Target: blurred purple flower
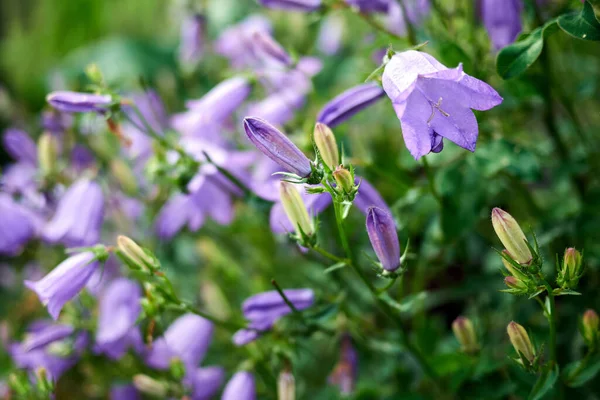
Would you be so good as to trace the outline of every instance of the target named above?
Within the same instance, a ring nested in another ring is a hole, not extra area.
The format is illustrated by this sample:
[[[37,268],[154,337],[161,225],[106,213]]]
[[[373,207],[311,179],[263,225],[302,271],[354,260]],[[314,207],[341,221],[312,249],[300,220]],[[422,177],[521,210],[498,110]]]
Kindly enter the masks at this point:
[[[39,368],[45,368],[51,378],[55,381],[67,370],[75,364],[87,346],[88,340],[87,334],[83,332],[75,333],[72,327],[68,327],[64,325],[56,325],[43,321],[39,321],[31,324],[28,330],[27,338],[24,342],[11,344],[8,351],[10,355],[17,367],[33,371]],[[57,348],[61,348],[60,353],[53,351]]]
[[[76,144],[73,148],[71,152],[71,165],[75,171],[79,172],[79,173],[86,169],[93,167],[95,163],[95,158],[93,154],[89,149],[84,146],[80,144]]]
[[[329,382],[338,386],[342,394],[347,396],[352,394],[357,379],[358,369],[358,355],[352,343],[350,336],[346,334],[342,337],[341,346],[341,350],[339,360],[335,368],[332,372],[328,380]]]
[[[268,32],[260,31],[255,31],[252,36],[253,45],[255,46],[256,54],[262,61],[268,65],[272,65],[284,67],[291,66],[293,61],[289,54],[287,52]]]
[[[498,50],[512,43],[516,38],[522,29],[521,18],[521,14],[523,7],[522,0],[481,0],[481,14],[483,22],[495,50]]]
[[[268,8],[279,9],[290,11],[299,11],[308,12],[315,11],[321,7],[322,0],[258,0],[260,4]]]
[[[101,187],[97,183],[86,178],[82,178],[70,186],[60,200],[55,214],[45,227],[43,233],[43,238],[51,243],[59,242],[71,247],[92,245],[99,241],[104,214],[104,198]]]
[[[373,206],[377,207],[391,214],[391,212],[388,206],[377,190],[367,181],[357,176],[354,183],[358,185],[360,183],[359,189],[354,201],[354,205],[366,216],[369,208]]]
[[[186,17],[182,24],[180,37],[181,39],[179,49],[179,58],[184,63],[194,63],[198,62],[204,53],[205,43],[205,38],[206,20],[204,16],[200,14],[194,14]]]
[[[349,0],[345,0],[348,5],[358,8],[362,12],[379,12],[383,13],[387,12],[390,5],[390,0]],[[392,2],[396,0],[391,0]]]
[[[112,385],[110,392],[110,400],[141,400],[141,397],[135,388],[132,384],[121,384],[117,385]]]
[[[201,114],[204,118],[218,123],[222,122],[227,118],[244,102],[251,92],[252,87],[250,83],[246,78],[240,77],[234,77],[221,82],[207,93],[200,100],[191,100],[186,103],[187,107],[196,112]]]
[[[37,156],[37,146],[33,139],[23,130],[12,128],[4,131],[3,138],[3,145],[6,151],[14,160],[34,166],[37,166],[38,161]]]
[[[44,130],[56,134],[62,133],[71,127],[73,123],[73,116],[67,113],[65,113],[52,109],[50,109],[43,112],[41,118],[41,123]]]
[[[252,37],[255,32],[263,32],[269,34],[272,30],[270,21],[266,17],[259,15],[251,15],[243,21],[225,30],[219,37],[215,43],[215,51],[220,54],[228,58],[231,64],[235,68],[241,68],[254,66],[257,61],[252,42]]]
[[[242,329],[237,331],[233,337],[233,342],[238,346],[244,345],[254,340],[263,332],[270,330],[275,323],[282,317],[293,312],[276,290],[261,293],[253,296],[245,300],[242,306],[242,310],[245,317],[249,322],[248,329]],[[310,289],[288,289],[283,291],[290,302],[299,310],[303,310],[313,305],[314,301],[314,292]]]
[[[111,359],[120,359],[130,346],[134,347],[140,353],[143,349],[141,334],[135,324],[141,310],[140,300],[142,296],[141,290],[138,283],[124,278],[117,278],[106,287],[99,302],[98,325],[96,333],[96,351],[106,354]]]
[[[48,309],[48,311],[54,320],[58,319],[60,312],[65,304],[77,295],[85,286],[99,265],[93,252],[83,252],[71,256],[62,262],[47,275],[39,281],[35,282],[27,280],[24,283],[26,287],[36,292],[40,300]]]
[[[191,396],[191,400],[207,400],[213,397],[223,383],[225,375],[223,368],[211,366],[212,367],[205,367],[196,369],[190,379],[191,385],[190,383],[192,393]]]
[[[393,217],[387,212],[377,207],[371,207],[367,213],[366,224],[367,232],[372,246],[385,271],[392,272],[396,270],[400,267],[400,246]]]
[[[0,254],[9,255],[15,255],[19,253],[27,242],[36,234],[38,223],[37,216],[30,210],[14,201],[11,196],[4,193],[0,193],[0,213],[2,220],[0,224]]]
[[[401,122],[404,140],[408,149],[416,160],[434,150],[438,150],[441,145],[439,135],[470,151],[474,151],[478,135],[478,127],[476,119],[471,109],[486,110],[493,108],[502,102],[502,97],[489,85],[464,73],[461,64],[455,69],[447,68],[430,55],[417,51],[411,50],[395,54],[385,68],[382,81],[384,89],[392,102],[397,115]]]
[[[67,112],[106,112],[113,101],[111,95],[100,95],[67,91],[57,91],[49,94],[46,98],[47,101],[51,106],[60,111]]]
[[[312,171],[311,162],[284,134],[266,121],[259,118],[251,117],[244,118],[244,128],[249,139],[261,152],[274,161],[287,171],[304,178],[309,176]]]
[[[256,400],[256,393],[254,376],[249,371],[240,371],[235,374],[228,382],[222,394],[221,400]]]
[[[401,36],[406,35],[407,32],[406,21],[402,7],[398,1],[394,0],[390,1],[387,13],[386,25],[389,30]],[[406,10],[408,20],[411,24],[416,26],[420,24],[423,19],[429,14],[430,8],[429,0],[403,0],[403,3]]]
[[[317,40],[317,48],[324,54],[331,56],[337,53],[342,46],[344,31],[344,21],[339,15],[331,15],[323,19],[319,32]]]
[[[354,87],[342,93],[326,104],[322,109],[317,118],[317,121],[325,124],[333,128],[372,104],[384,96],[384,92],[379,85],[371,82]]]

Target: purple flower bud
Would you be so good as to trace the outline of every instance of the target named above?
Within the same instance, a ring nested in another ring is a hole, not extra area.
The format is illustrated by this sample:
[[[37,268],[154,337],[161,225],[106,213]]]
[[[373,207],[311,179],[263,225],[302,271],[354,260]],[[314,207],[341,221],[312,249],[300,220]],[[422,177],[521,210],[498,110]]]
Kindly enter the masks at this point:
[[[362,12],[378,12],[383,13],[387,12],[390,5],[390,0],[345,0],[348,5],[358,8]]]
[[[205,43],[205,36],[206,20],[204,16],[200,14],[193,14],[184,20],[181,27],[181,41],[179,51],[180,60],[185,63],[195,63],[199,61],[204,51]]]
[[[481,0],[481,13],[483,22],[494,47],[494,49],[498,50],[512,43],[516,38],[522,29],[521,20],[521,12],[523,8],[522,0]]]
[[[19,253],[23,247],[35,234],[37,225],[36,216],[28,209],[14,201],[11,196],[0,192],[0,214],[2,217],[2,221],[0,224],[0,254],[11,255],[15,255]]]
[[[355,177],[355,183],[356,185],[360,184],[358,192],[355,198],[354,204],[363,214],[367,215],[369,208],[373,207],[377,207],[385,211],[390,214],[392,214],[388,206],[377,190],[367,181],[363,178]]]
[[[17,161],[29,164],[29,165],[37,166],[37,148],[36,144],[30,136],[24,131],[17,129],[7,129],[4,134],[2,139],[5,150],[11,157]]]
[[[382,209],[375,207],[371,207],[367,214],[366,224],[367,230],[371,244],[379,260],[386,271],[392,272],[396,270],[400,267],[400,247],[395,225],[394,221],[391,215]]]
[[[332,128],[343,122],[383,97],[384,92],[379,85],[371,82],[354,87],[344,92],[336,97],[325,105],[319,114],[317,121],[323,123]]]
[[[57,91],[49,94],[46,98],[47,101],[51,106],[60,111],[67,112],[99,112],[101,113],[107,111],[113,100],[110,95],[100,95],[67,91]]]
[[[62,340],[72,335],[75,330],[72,326],[60,324],[47,324],[44,328],[39,330],[33,335],[28,335],[22,344],[24,351],[30,351],[35,350],[45,346],[53,342]]]
[[[471,109],[480,110],[488,110],[501,103],[502,99],[492,87],[481,81],[469,76],[462,71],[462,64],[455,69],[449,69],[427,54],[419,51],[411,50],[395,54],[385,67],[382,81],[384,90],[390,99],[401,123],[404,140],[408,149],[416,160],[433,150],[441,151],[441,144],[438,135],[445,138],[470,151],[474,151],[478,135],[478,127],[476,119]]]
[[[197,114],[199,118],[209,121],[220,123],[227,119],[233,112],[237,110],[249,95],[252,88],[248,80],[241,77],[234,77],[220,83],[212,89],[199,100],[188,101],[186,104],[190,111]]]
[[[322,0],[258,0],[260,4],[268,8],[279,9],[290,11],[298,11],[309,12],[317,10],[321,7]]]
[[[111,359],[119,359],[126,351],[129,346],[140,348],[142,344],[140,331],[135,325],[137,319],[141,311],[140,300],[142,295],[140,287],[136,282],[123,278],[118,278],[111,282],[102,295],[99,306],[98,323],[98,327],[96,333],[96,351],[107,354]]]
[[[79,246],[86,246],[95,244],[99,241],[101,228],[104,215],[104,199],[101,187],[96,182],[83,178],[76,182],[65,192],[58,205],[57,210],[53,217],[44,228],[43,233],[44,239],[52,243],[60,242],[70,247]]]
[[[274,40],[272,36],[266,32],[262,31],[255,31],[252,36],[253,44],[255,48],[257,55],[263,59],[267,63],[272,64],[276,64],[284,66],[288,66],[292,65],[292,59],[285,49],[278,43]]]
[[[60,312],[65,304],[77,295],[85,286],[99,265],[93,252],[84,252],[71,256],[61,263],[45,277],[36,282],[26,280],[24,283],[26,287],[36,292],[40,300],[48,309],[48,311],[54,320],[58,319]]]
[[[331,56],[337,53],[342,46],[344,31],[344,20],[339,16],[335,15],[331,15],[323,19],[319,32],[317,42],[317,46],[320,51],[325,54]]]
[[[187,369],[195,368],[204,357],[212,338],[213,330],[213,324],[209,321],[195,314],[185,314],[174,321],[169,327],[162,337],[155,341],[146,361],[149,366],[159,369],[168,369],[172,358],[178,358],[185,364]]]
[[[210,400],[218,390],[223,382],[225,375],[223,368],[219,367],[203,367],[195,370],[191,379],[191,383],[192,395],[191,400]]]
[[[281,132],[267,122],[259,118],[251,117],[244,118],[244,127],[247,135],[251,142],[264,154],[289,172],[294,173],[303,178],[308,177],[311,173],[311,163],[307,157]]]
[[[139,394],[133,385],[128,384],[126,385],[112,385],[110,393],[110,400],[142,400]]]
[[[244,345],[254,340],[258,337],[260,332],[269,330],[278,319],[292,312],[292,311],[277,291],[275,290],[261,293],[253,296],[244,301],[242,308],[245,318],[250,321],[249,328],[240,330],[233,336],[233,342],[239,346]],[[301,310],[308,308],[314,304],[314,292],[310,289],[288,289],[283,292],[296,309]]]
[[[250,372],[244,371],[238,372],[230,379],[225,388],[222,395],[221,400],[256,400],[256,393],[254,376]]]

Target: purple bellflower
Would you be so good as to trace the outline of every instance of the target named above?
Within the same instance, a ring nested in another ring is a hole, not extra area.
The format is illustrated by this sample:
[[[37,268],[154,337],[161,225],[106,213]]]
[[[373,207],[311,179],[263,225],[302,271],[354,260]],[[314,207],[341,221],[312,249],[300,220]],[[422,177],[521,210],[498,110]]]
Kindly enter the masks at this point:
[[[352,88],[339,95],[325,105],[317,117],[317,121],[325,124],[330,127],[334,127],[338,125],[372,104],[384,96],[385,93],[377,83],[370,82]]]
[[[9,155],[14,159],[19,162],[25,163],[33,166],[37,166],[37,145],[27,133],[21,130],[12,128],[5,131],[2,139],[4,147]]]
[[[235,374],[228,382],[222,394],[221,400],[257,400],[254,376],[249,371],[240,371]]]
[[[268,65],[285,66],[291,66],[293,62],[292,59],[285,49],[267,32],[261,31],[255,31],[252,36],[253,46],[254,44],[257,56],[263,60]]]
[[[110,392],[110,400],[141,400],[141,396],[133,385],[129,384],[121,384],[117,385],[112,385]]]
[[[221,386],[225,377],[225,373],[224,368],[212,366],[210,367],[204,367],[196,369],[190,379],[191,395],[191,400],[207,400],[211,399]]]
[[[134,325],[141,311],[140,300],[142,296],[141,289],[136,282],[123,278],[117,278],[110,283],[103,292],[99,305],[98,324],[96,335],[96,351],[106,354],[111,359],[120,359],[130,346],[134,347],[140,353],[143,349],[142,338],[139,329]]]
[[[371,244],[376,254],[384,269],[389,272],[393,272],[400,267],[400,246],[394,221],[391,215],[382,209],[375,207],[371,207],[367,214],[366,223],[366,227]]]
[[[331,56],[337,53],[342,46],[344,33],[344,20],[339,16],[335,15],[331,15],[323,19],[319,32],[317,40],[317,47],[319,51],[326,55]]]
[[[249,139],[261,152],[274,161],[287,171],[295,174],[303,178],[310,176],[312,169],[310,160],[281,132],[276,128],[264,120],[253,117],[246,117],[244,120],[244,128]]]
[[[31,211],[22,205],[15,202],[11,196],[4,193],[0,193],[0,213],[2,220],[0,224],[0,254],[9,255],[15,255],[19,253],[27,242],[35,235],[38,228],[38,217]]]
[[[502,103],[502,97],[489,85],[464,73],[461,64],[456,69],[449,69],[427,54],[419,51],[409,50],[393,56],[385,68],[382,81],[384,90],[391,100],[402,127],[405,145],[416,160],[432,151],[440,152],[443,137],[470,151],[474,151],[478,135],[478,127],[476,119],[471,109],[480,110],[488,110]]]
[[[516,38],[522,29],[521,18],[521,13],[523,8],[523,4],[522,0],[481,0],[480,4],[482,20],[495,50],[498,50],[512,43]]]
[[[48,109],[42,113],[41,119],[41,123],[44,130],[55,134],[59,134],[64,132],[73,125],[73,116],[69,114],[58,111],[54,109]]]
[[[246,78],[240,77],[234,77],[220,83],[203,96],[201,99],[188,101],[185,105],[194,112],[198,113],[203,119],[220,123],[227,119],[233,112],[237,110],[250,94],[252,87],[250,83]]]
[[[257,32],[263,32],[269,35],[272,30],[270,21],[265,17],[261,15],[251,15],[240,23],[229,28],[222,32],[215,43],[215,49],[217,53],[227,57],[234,68],[239,69],[255,66],[257,61],[252,40],[252,36]]]
[[[204,16],[200,14],[194,14],[187,17],[182,23],[180,36],[181,40],[179,50],[179,57],[182,62],[187,63],[195,63],[199,61],[203,54],[205,45],[205,38],[206,20]]]
[[[308,12],[315,11],[321,7],[322,0],[258,0],[260,4],[268,8],[279,9],[290,11],[297,11]]]
[[[97,112],[101,113],[106,112],[113,101],[111,95],[100,95],[67,91],[57,91],[49,94],[46,98],[47,101],[51,106],[60,111],[73,113],[76,112]]]
[[[85,286],[99,265],[93,252],[83,252],[71,256],[61,263],[47,275],[37,282],[25,281],[25,286],[36,292],[40,300],[48,309],[48,311],[54,320],[58,319],[60,312],[65,304],[77,295]]]
[[[270,330],[277,321],[284,316],[291,313],[292,309],[288,306],[279,293],[275,290],[261,293],[253,296],[245,300],[242,306],[242,310],[245,317],[250,323],[247,329],[241,329],[234,334],[233,341],[237,346],[241,346],[255,340],[263,332]],[[283,292],[297,310],[303,310],[312,306],[314,302],[314,292],[310,289],[288,289]]]
[[[99,184],[86,178],[82,178],[68,188],[60,200],[55,214],[45,227],[42,234],[45,240],[51,243],[59,242],[71,247],[80,246],[87,246],[95,244],[99,241],[101,228],[104,216],[104,197]]]

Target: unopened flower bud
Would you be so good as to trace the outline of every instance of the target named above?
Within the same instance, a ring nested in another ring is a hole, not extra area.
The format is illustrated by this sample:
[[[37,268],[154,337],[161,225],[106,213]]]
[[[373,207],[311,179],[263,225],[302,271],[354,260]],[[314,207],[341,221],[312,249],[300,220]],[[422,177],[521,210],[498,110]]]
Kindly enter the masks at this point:
[[[571,288],[576,287],[583,272],[582,256],[581,253],[574,248],[567,248],[565,251],[561,268],[557,278],[557,283],[564,288]]]
[[[95,94],[66,91],[57,91],[49,94],[46,98],[47,101],[51,106],[60,111],[67,112],[97,112],[102,113],[107,111],[113,101],[112,97],[109,95],[99,95]]]
[[[349,193],[353,191],[354,185],[354,180],[350,171],[341,166],[338,166],[333,173],[333,176],[338,186],[342,188],[345,193]]]
[[[169,369],[170,371],[172,376],[177,380],[178,380],[182,379],[185,375],[186,369],[185,371],[185,366],[183,362],[180,358],[176,357],[174,357],[170,360],[169,365]]]
[[[38,161],[39,167],[41,171],[44,176],[52,175],[56,171],[56,167],[58,155],[58,145],[54,136],[50,132],[45,132],[39,137],[37,146],[38,156]]]
[[[313,139],[323,161],[330,170],[334,170],[339,164],[339,153],[338,148],[334,134],[328,126],[322,123],[318,122],[315,126],[313,135]]]
[[[103,81],[103,76],[101,71],[97,64],[93,63],[91,64],[90,64],[85,68],[85,72],[87,76],[90,80],[91,81],[97,84],[101,84]]]
[[[452,329],[454,334],[461,346],[462,351],[466,353],[473,353],[477,352],[479,348],[475,331],[472,322],[467,318],[462,316],[458,316],[452,324]]]
[[[278,379],[278,400],[295,400],[295,380],[293,374],[288,370],[284,370],[280,372]]]
[[[504,279],[504,284],[511,289],[520,290],[520,291],[525,290],[527,290],[527,286],[520,280],[517,278],[513,276],[509,276]]]
[[[298,190],[294,184],[282,181],[280,185],[280,198],[286,214],[293,226],[297,229],[299,228],[305,235],[311,235],[315,232],[306,207]]]
[[[110,164],[110,169],[112,174],[117,180],[121,188],[126,194],[133,195],[137,192],[137,181],[134,175],[132,170],[126,162],[121,159],[113,159]]]
[[[535,350],[531,342],[527,332],[524,327],[517,323],[513,321],[508,324],[507,331],[510,340],[515,350],[519,355],[525,357],[530,363],[534,361],[535,355]]]
[[[520,264],[528,264],[533,258],[530,250],[527,244],[526,238],[522,230],[515,219],[511,215],[499,208],[494,208],[492,211],[492,222],[494,230],[502,243],[512,258]]]
[[[137,390],[143,393],[159,398],[166,398],[168,393],[168,388],[166,384],[162,382],[156,380],[146,375],[138,374],[133,377],[133,384]]]
[[[140,269],[148,269],[153,270],[158,267],[156,260],[150,256],[135,242],[131,239],[120,234],[117,238],[117,246],[120,253],[125,259],[130,266],[139,268]]]
[[[394,221],[391,215],[383,209],[376,207],[370,207],[367,212],[366,225],[368,235],[372,246],[385,271],[392,272],[396,270],[400,267],[400,247],[395,225]]]
[[[582,323],[582,334],[587,344],[590,346],[594,345],[598,340],[599,336],[600,320],[598,315],[593,309],[587,309],[583,316]]]

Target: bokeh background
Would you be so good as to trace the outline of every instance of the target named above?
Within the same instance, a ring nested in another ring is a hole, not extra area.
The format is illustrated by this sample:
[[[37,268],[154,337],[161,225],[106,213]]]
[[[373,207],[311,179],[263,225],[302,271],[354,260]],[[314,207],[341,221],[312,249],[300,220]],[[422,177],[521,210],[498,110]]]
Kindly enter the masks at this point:
[[[583,250],[587,271],[579,286],[582,296],[558,297],[560,362],[576,360],[582,354],[583,342],[577,332],[579,318],[586,308],[600,309],[600,52],[597,42],[580,41],[559,31],[545,42],[550,59],[539,59],[524,75],[505,81],[496,73],[494,53],[471,0],[437,0],[443,12],[433,10],[416,29],[419,42],[430,41],[424,49],[450,68],[462,62],[466,72],[489,83],[505,98],[502,105],[479,115],[480,136],[475,154],[448,144],[442,153],[428,156],[441,204],[432,196],[422,164],[414,161],[404,146],[399,123],[387,98],[335,129],[336,137],[358,172],[378,189],[394,213],[403,245],[409,238],[411,257],[406,275],[390,292],[409,309],[404,317],[417,343],[464,399],[518,398],[528,393],[535,378],[518,371],[505,355],[512,354],[505,329],[511,319],[529,327],[538,344],[546,340],[547,323],[535,302],[499,292],[503,287],[500,259],[493,249],[501,247],[492,230],[489,211],[499,206],[537,233],[548,274],[553,275],[556,256],[571,246]],[[325,66],[313,80],[314,90],[286,129],[304,149],[311,152],[309,133],[322,106],[339,93],[364,81],[380,62],[373,54],[391,44],[398,51],[410,44],[381,35],[355,15],[341,10],[335,14],[344,24],[343,44],[337,54],[323,55],[316,44],[322,24],[321,15],[267,11],[251,0],[212,0],[201,2],[146,0],[29,0],[0,2],[0,130],[16,125],[35,138],[41,134],[40,112],[47,107],[44,96],[53,89],[85,90],[87,82],[84,71],[89,63],[97,64],[110,86],[122,92],[140,91],[140,80],[159,92],[170,112],[182,111],[185,100],[198,98],[233,73],[226,59],[211,52],[210,43],[226,28],[255,12],[268,16],[274,25],[274,37],[293,54],[320,56]],[[152,233],[152,211],[139,223],[107,227],[104,242],[113,244],[116,233],[127,233],[154,250],[183,296],[223,317],[240,316],[240,304],[247,296],[270,289],[273,277],[284,287],[309,287],[315,290],[321,304],[335,304],[336,324],[352,334],[359,353],[359,376],[355,399],[427,399],[418,385],[418,369],[399,343],[398,334],[383,316],[378,314],[369,295],[349,297],[343,285],[324,272],[322,259],[299,251],[286,238],[270,233],[266,206],[237,201],[235,222],[225,227],[209,221],[198,233],[183,232],[170,241],[159,241]],[[0,258],[0,316],[5,341],[19,338],[27,323],[46,314],[36,297],[21,284],[28,265],[35,262],[48,271],[63,259],[62,250],[34,242],[17,258]],[[318,335],[292,341],[274,336],[256,350],[272,356],[272,369],[278,368],[277,351],[293,351],[297,356],[294,368],[300,399],[338,399],[338,390],[325,381],[337,362],[340,339]],[[114,379],[127,379],[127,365],[117,370],[100,357],[89,355],[59,381],[58,399],[106,398],[107,388]],[[180,24],[191,7],[202,7],[208,20],[208,49],[198,68],[184,69],[177,60]],[[483,350],[475,372],[464,372],[471,360],[460,354],[449,326],[457,315],[467,315],[475,322]],[[222,365],[232,372],[249,354],[236,348],[227,333],[218,329],[206,362]],[[348,223],[352,244],[370,278],[378,282],[366,265],[371,254],[362,214],[352,211]],[[321,215],[319,237],[324,247],[341,254],[331,208]],[[600,378],[580,389],[562,389],[551,394],[557,398],[598,399]],[[579,1],[544,1],[543,17],[547,18],[580,6]],[[9,357],[0,351],[0,379],[5,379],[14,367]],[[525,33],[536,26],[531,6],[526,6],[523,17]],[[259,398],[274,398],[274,388],[259,380]],[[360,291],[360,283],[348,269],[341,272]],[[241,115],[235,116],[233,129],[241,133]],[[10,163],[9,156],[0,149],[1,164]]]

